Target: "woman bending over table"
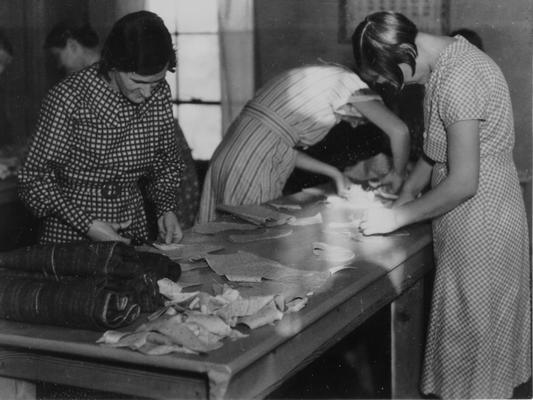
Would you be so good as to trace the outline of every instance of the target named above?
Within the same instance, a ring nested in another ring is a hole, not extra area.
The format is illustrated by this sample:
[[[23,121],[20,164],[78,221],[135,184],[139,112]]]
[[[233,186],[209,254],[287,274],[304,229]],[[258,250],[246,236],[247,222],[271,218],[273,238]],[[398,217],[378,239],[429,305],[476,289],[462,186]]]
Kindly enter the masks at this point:
[[[371,84],[389,84],[397,89],[416,83],[425,85],[424,111],[425,123],[424,157],[420,159],[400,191],[400,196],[392,209],[369,210],[361,223],[363,234],[386,233],[419,221],[432,219],[436,272],[421,388],[424,393],[446,398],[511,398],[515,387],[527,381],[531,374],[530,265],[528,232],[524,205],[512,154],[514,143],[513,117],[508,86],[500,69],[487,55],[462,37],[436,36],[418,31],[416,26],[400,13],[380,12],[370,15],[356,27],[352,40],[357,72]],[[420,196],[420,192],[431,180],[431,189]]]
[[[362,122],[374,123],[389,136],[393,155],[393,168],[380,182],[392,192],[397,192],[402,184],[409,155],[409,135],[407,126],[385,106],[378,95],[368,89],[367,85],[352,71],[345,67],[337,65],[321,64],[300,67],[286,71],[275,77],[259,90],[232,124],[212,157],[205,179],[198,218],[199,222],[207,222],[216,218],[215,208],[219,204],[234,205],[259,204],[281,196],[283,187],[295,167],[330,177],[334,181],[337,191],[342,195],[349,181],[339,169],[315,159],[298,150],[319,142],[337,122],[344,118],[355,125]]]

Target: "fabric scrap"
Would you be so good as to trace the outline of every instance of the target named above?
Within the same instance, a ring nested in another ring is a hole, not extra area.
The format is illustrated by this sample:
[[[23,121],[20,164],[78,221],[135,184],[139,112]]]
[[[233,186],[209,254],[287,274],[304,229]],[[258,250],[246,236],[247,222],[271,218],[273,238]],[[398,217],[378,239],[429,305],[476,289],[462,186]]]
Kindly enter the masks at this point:
[[[298,218],[293,221],[289,222],[289,225],[298,226],[305,226],[309,225],[320,224],[323,222],[322,215],[320,212],[312,216]]]

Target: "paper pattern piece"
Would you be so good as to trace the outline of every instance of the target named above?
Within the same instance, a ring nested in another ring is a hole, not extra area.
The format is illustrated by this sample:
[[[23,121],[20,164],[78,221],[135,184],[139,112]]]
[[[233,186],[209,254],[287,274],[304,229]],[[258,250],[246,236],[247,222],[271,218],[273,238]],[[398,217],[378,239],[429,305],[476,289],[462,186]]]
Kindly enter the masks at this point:
[[[300,210],[302,209],[301,205],[297,204],[293,204],[283,203],[284,204],[278,203],[268,203],[269,206],[273,207],[278,210],[283,210],[281,209],[290,210]]]
[[[216,255],[212,254],[205,257],[209,266],[219,275],[229,276],[234,275],[248,277],[259,277],[271,280],[280,280],[292,276],[298,277],[304,274],[302,271],[287,267],[273,260],[261,257],[254,254],[243,251],[236,252],[238,253]]]
[[[228,222],[207,222],[209,223],[197,224],[192,227],[192,232],[207,235],[213,235],[224,231],[233,230],[238,230],[245,231],[257,229],[257,226],[249,224],[242,223]]]
[[[321,224],[323,221],[321,213],[320,212],[313,216],[298,218],[293,221],[289,222],[289,225],[296,226],[304,226],[317,224]]]
[[[158,244],[154,243],[154,246],[158,248],[165,255],[174,260],[197,261],[203,259],[209,253],[223,249],[223,246],[209,243],[185,244]]]
[[[273,260],[261,257],[251,253],[240,251],[236,253],[216,255],[212,254],[207,256],[206,260],[209,266],[219,275],[225,276],[228,280],[236,282],[258,282],[264,279],[297,285],[309,291],[317,291],[330,278],[331,274],[330,270],[322,271],[303,271],[285,266]]]
[[[320,242],[313,242],[313,253],[321,259],[331,262],[345,264],[349,262],[355,258],[355,253],[350,250],[340,246],[331,245],[326,243]]]
[[[229,235],[229,240],[235,243],[246,243],[261,240],[267,240],[281,238],[289,236],[293,233],[293,229],[285,229],[267,229],[266,231],[259,233],[253,233],[234,235]]]
[[[295,220],[295,217],[290,215],[279,212],[260,205],[242,205],[238,206],[222,205],[218,205],[217,210],[229,213],[257,225],[271,227],[285,224]]]

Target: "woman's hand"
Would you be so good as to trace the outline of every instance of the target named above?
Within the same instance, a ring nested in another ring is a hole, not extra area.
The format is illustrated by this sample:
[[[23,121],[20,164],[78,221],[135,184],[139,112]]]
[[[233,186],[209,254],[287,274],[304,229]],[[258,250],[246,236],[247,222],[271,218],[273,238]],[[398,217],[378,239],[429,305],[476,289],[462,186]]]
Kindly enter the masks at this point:
[[[178,243],[183,239],[183,234],[175,213],[171,211],[168,211],[161,216],[158,220],[159,240],[167,244],[174,243]]]
[[[393,208],[396,207],[400,206],[404,204],[412,201],[416,198],[412,193],[408,191],[402,190],[402,191],[399,196],[398,199],[395,200],[393,204]]]
[[[382,234],[391,232],[397,230],[401,226],[398,224],[397,213],[395,209],[379,208],[374,208],[366,210],[360,223],[360,229],[364,235]]]
[[[392,168],[388,173],[379,180],[379,185],[383,187],[388,193],[396,194],[401,188],[403,184],[404,180],[403,175],[399,174]]]
[[[131,240],[122,236],[118,233],[119,231],[127,228],[131,224],[131,220],[119,223],[111,222],[107,222],[99,220],[94,220],[90,226],[88,231],[87,236],[94,241],[118,241],[130,244]]]
[[[334,182],[336,187],[337,194],[341,197],[346,197],[351,184],[351,182],[349,178],[345,175],[342,172],[338,171],[339,173],[333,177]]]

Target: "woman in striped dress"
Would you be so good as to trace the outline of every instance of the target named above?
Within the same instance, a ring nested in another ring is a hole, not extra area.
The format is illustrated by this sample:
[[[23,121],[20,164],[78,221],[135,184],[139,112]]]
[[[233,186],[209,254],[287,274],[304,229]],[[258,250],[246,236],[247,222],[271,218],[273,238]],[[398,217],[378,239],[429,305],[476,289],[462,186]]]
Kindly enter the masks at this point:
[[[352,39],[358,73],[370,82],[391,84],[395,89],[411,83],[425,84],[424,113],[425,124],[424,156],[418,163],[401,190],[400,197],[391,210],[368,211],[360,226],[365,234],[385,233],[421,220],[432,219],[436,272],[421,388],[424,393],[446,398],[511,398],[515,387],[527,381],[531,374],[531,302],[529,241],[526,216],[517,173],[513,160],[514,130],[509,90],[501,70],[488,56],[462,37],[436,36],[417,31],[417,27],[400,13],[380,12],[368,16],[356,29]],[[431,181],[431,190],[418,197],[419,192]]]
[[[307,156],[297,149],[315,144],[325,137],[330,129],[343,118],[354,124],[367,120],[375,124],[389,136],[393,155],[393,169],[381,182],[394,192],[399,189],[403,181],[405,168],[409,157],[409,135],[407,126],[389,110],[385,107],[378,95],[370,91],[367,86],[353,71],[338,65],[323,64],[299,67],[285,72],[275,77],[259,90],[232,124],[212,157],[203,188],[198,219],[199,223],[216,219],[215,209],[218,204],[234,205],[259,204],[281,196],[284,185],[295,167],[330,177],[334,182],[339,193],[345,190],[348,180],[338,169]]]

